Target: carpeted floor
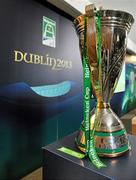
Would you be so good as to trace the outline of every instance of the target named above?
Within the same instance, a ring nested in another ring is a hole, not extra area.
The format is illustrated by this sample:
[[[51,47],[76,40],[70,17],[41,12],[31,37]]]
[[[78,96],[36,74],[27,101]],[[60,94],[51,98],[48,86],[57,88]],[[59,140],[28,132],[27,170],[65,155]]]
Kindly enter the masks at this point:
[[[26,176],[20,179],[23,180],[42,180],[42,168],[40,168],[36,170]]]

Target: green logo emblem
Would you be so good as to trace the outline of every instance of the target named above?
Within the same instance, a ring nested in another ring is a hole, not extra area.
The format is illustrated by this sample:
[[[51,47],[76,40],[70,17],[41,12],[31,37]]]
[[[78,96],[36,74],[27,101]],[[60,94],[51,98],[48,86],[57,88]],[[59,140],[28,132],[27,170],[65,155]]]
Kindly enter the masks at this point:
[[[43,23],[42,38],[42,44],[45,45],[52,47],[54,47],[55,49],[56,45],[56,22],[44,16],[43,17]]]

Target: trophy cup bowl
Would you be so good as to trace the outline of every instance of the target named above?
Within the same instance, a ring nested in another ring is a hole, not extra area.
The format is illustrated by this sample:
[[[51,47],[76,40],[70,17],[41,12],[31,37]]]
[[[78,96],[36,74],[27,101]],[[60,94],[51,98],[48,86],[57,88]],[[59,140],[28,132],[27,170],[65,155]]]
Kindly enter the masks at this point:
[[[87,54],[89,65],[91,77],[91,82],[92,90],[93,94],[96,99],[96,108],[91,111],[90,115],[91,127],[93,121],[96,120],[95,134],[94,135],[96,152],[97,152],[99,156],[112,157],[119,156],[126,152],[130,149],[130,146],[125,128],[118,116],[114,113],[110,107],[110,100],[113,95],[115,89],[120,76],[126,52],[126,45],[127,35],[134,21],[133,16],[127,12],[112,10],[99,10],[101,22],[101,54],[102,58],[101,69],[101,73],[98,67],[96,51],[96,39],[94,23],[94,18],[91,18],[89,22],[87,22],[87,39],[86,37]],[[82,57],[82,52],[84,41],[84,15],[81,15],[74,20],[74,25],[79,38],[79,43],[81,55]],[[80,129],[76,138],[76,142],[77,146],[81,151],[85,152],[85,142],[84,123],[82,122]],[[89,128],[92,129],[92,127]]]

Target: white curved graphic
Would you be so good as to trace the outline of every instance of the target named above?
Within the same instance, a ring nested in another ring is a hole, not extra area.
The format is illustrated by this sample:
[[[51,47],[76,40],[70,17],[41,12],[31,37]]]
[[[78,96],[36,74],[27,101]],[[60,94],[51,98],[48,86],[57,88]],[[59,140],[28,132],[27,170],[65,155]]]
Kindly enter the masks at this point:
[[[71,82],[69,81],[63,81],[63,82],[56,84],[50,85],[46,85],[31,87],[32,90],[36,93],[41,96],[48,97],[56,97],[61,96],[66,94],[70,91],[71,87]]]

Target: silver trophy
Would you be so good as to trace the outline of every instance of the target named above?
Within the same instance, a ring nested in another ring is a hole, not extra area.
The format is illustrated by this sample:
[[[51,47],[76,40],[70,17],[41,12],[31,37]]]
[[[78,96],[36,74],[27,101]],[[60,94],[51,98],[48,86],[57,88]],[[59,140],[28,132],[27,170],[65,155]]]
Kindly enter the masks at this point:
[[[119,78],[121,73],[122,68],[126,51],[127,36],[132,25],[134,21],[133,17],[129,13],[121,11],[109,10],[99,10],[100,14],[101,22],[101,36],[102,40],[101,49],[102,49],[101,53],[102,59],[101,68],[101,72],[97,65],[96,46],[96,31],[94,23],[94,16],[90,7],[91,6],[86,6],[87,26],[87,36],[86,40],[87,52],[91,76],[91,81],[93,93],[97,100],[96,107],[91,113],[90,119],[92,123],[96,118],[95,141],[95,145],[97,153],[101,156],[112,157],[119,156],[128,151],[130,147],[126,131],[121,121],[118,116],[114,113],[110,107],[110,100],[113,95],[115,89]],[[84,14],[75,19],[74,23],[77,33],[79,37],[79,42],[81,54],[82,57],[82,52],[84,41]],[[76,142],[79,149],[85,152],[85,140],[84,125],[82,122],[77,138]]]

